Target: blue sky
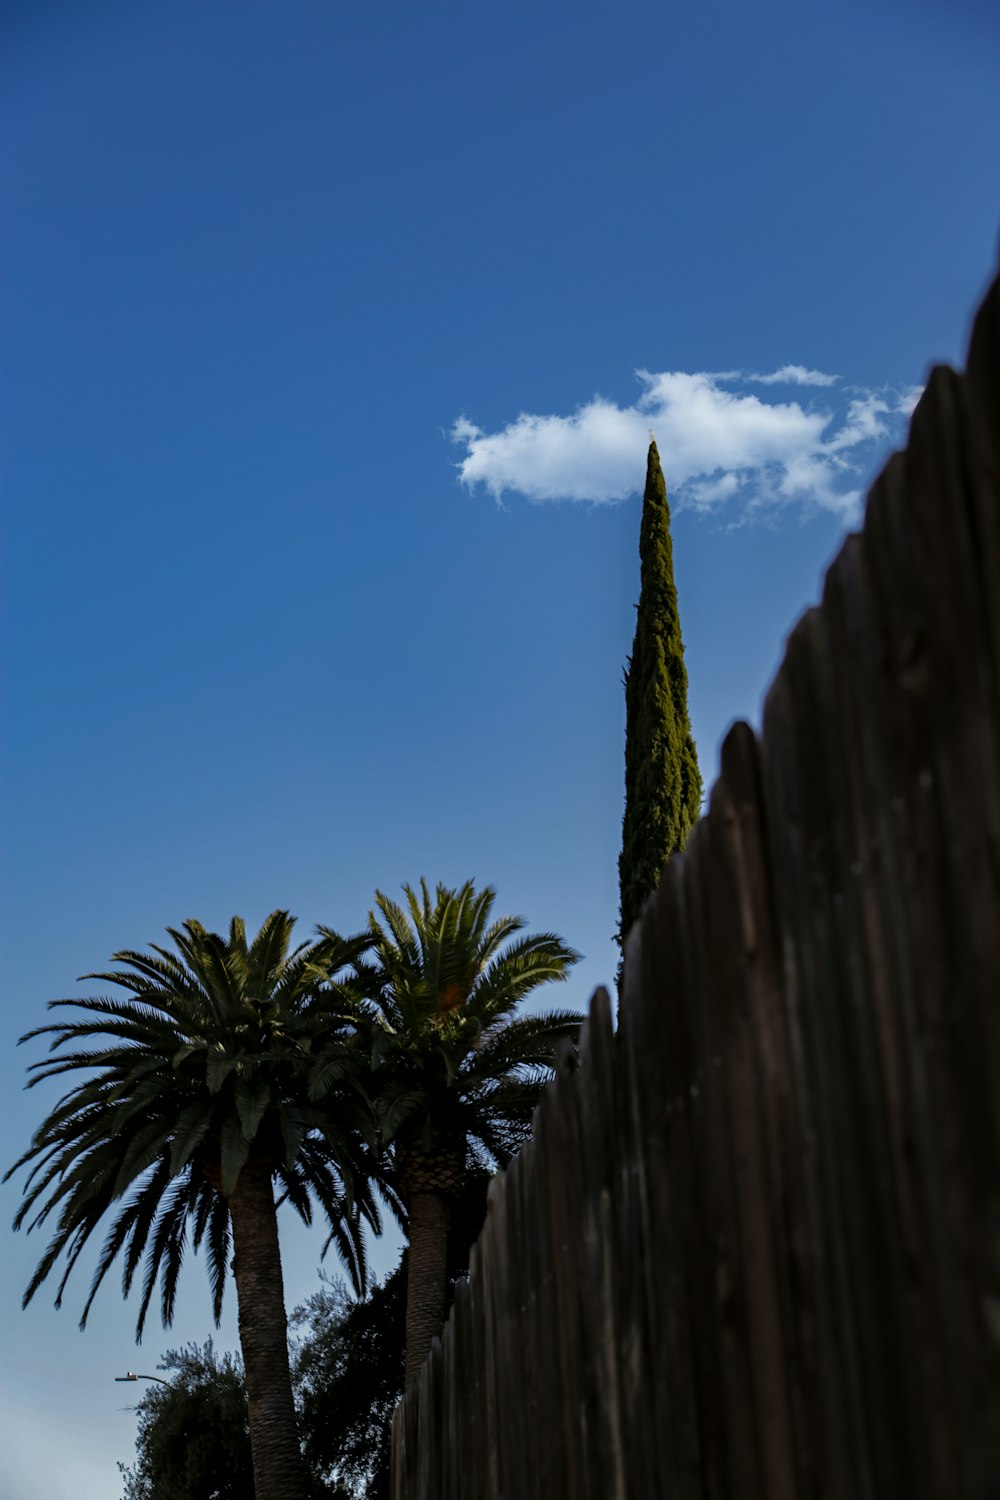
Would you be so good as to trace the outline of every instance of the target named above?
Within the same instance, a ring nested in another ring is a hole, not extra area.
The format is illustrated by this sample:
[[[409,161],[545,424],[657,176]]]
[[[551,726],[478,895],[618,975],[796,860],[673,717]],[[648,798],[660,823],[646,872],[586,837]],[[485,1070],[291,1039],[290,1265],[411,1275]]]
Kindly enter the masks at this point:
[[[701,4],[389,4],[7,0],[1,25],[2,195],[4,1136],[9,1161],[23,1148],[46,1100],[19,1092],[27,1058],[12,1042],[117,947],[146,945],[190,914],[218,927],[237,911],[255,924],[275,905],[348,930],[361,926],[373,891],[418,878],[493,881],[502,906],[561,933],[587,956],[559,1001],[580,1004],[614,972],[624,721],[621,676],[634,621],[640,488],[649,429],[656,433],[675,507],[674,538],[693,722],[707,783],[727,724],[756,712],[789,625],[807,603],[934,359],[961,361],[970,315],[996,263],[1000,150],[997,12],[989,3]],[[133,1348],[133,1315],[109,1277],[84,1335],[75,1328],[87,1269],[57,1313],[43,1291],[25,1314],[18,1299],[43,1243],[5,1235],[1,1355],[8,1409],[0,1435],[0,1491],[23,1500],[113,1500],[136,1425],[112,1376],[212,1330],[201,1266],[186,1271],[175,1329]],[[314,1289],[320,1236],[289,1229],[285,1243],[290,1304]]]

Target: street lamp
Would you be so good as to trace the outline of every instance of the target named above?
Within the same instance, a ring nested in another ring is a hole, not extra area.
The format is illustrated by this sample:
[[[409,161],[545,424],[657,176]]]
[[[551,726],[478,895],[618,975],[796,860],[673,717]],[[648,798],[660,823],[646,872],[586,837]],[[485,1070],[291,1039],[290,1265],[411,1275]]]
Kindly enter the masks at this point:
[[[116,1382],[134,1382],[140,1380],[152,1380],[167,1385],[171,1383],[160,1377],[128,1371],[125,1376],[118,1377],[114,1377]]]

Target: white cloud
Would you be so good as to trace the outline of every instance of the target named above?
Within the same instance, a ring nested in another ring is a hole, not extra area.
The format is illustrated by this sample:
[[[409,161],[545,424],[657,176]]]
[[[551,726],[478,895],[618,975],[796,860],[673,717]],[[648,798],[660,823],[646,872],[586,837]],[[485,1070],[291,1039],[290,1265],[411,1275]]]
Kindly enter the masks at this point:
[[[890,413],[888,402],[881,396],[866,392],[862,397],[853,399],[849,402],[846,415],[838,430],[824,444],[826,453],[831,454],[855,447],[862,443],[883,438],[889,434],[885,419]]]
[[[772,376],[638,371],[642,390],[635,404],[624,407],[596,395],[570,416],[522,414],[497,432],[486,433],[463,416],[452,427],[451,438],[466,451],[458,467],[461,482],[471,489],[481,484],[498,500],[509,491],[536,501],[567,499],[603,503],[620,501],[643,486],[645,450],[651,433],[656,438],[669,489],[677,503],[706,511],[738,506],[745,513],[791,504],[818,507],[852,518],[860,504],[860,479],[900,430],[913,393],[852,392],[849,397],[828,391],[837,378],[789,364]],[[772,401],[732,385],[779,383],[827,386],[822,409],[793,400]]]
[[[897,394],[895,402],[894,410],[903,416],[909,418],[923,393],[924,387],[915,385]]]
[[[787,364],[771,374],[748,374],[743,378],[751,382],[766,385],[781,384],[822,387],[830,387],[836,384],[841,377],[809,369],[801,365]]]

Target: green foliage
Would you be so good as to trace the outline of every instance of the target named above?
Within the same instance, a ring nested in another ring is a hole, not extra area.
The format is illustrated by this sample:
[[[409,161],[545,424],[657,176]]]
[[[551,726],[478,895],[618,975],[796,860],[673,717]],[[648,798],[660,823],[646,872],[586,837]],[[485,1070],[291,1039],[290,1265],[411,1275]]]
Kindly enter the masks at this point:
[[[621,911],[617,938],[622,947],[645,902],[655,889],[669,856],[682,848],[700,809],[701,781],[687,708],[687,680],[673,567],[669,504],[655,441],[649,447],[640,538],[641,586],[632,654],[626,672],[626,799],[620,867]]]
[[[123,1500],[251,1500],[254,1492],[246,1396],[241,1362],[231,1354],[217,1356],[210,1339],[202,1350],[193,1344],[180,1351],[168,1351],[158,1367],[173,1376],[168,1385],[152,1384],[138,1404],[137,1462],[131,1469],[120,1466],[125,1482]]]
[[[402,1393],[405,1338],[405,1271],[402,1263],[382,1284],[376,1283],[364,1299],[352,1299],[342,1282],[327,1283],[293,1314],[293,1324],[303,1331],[294,1354],[293,1377],[296,1386],[305,1456],[313,1472],[338,1482],[353,1500],[389,1500],[391,1415]]]

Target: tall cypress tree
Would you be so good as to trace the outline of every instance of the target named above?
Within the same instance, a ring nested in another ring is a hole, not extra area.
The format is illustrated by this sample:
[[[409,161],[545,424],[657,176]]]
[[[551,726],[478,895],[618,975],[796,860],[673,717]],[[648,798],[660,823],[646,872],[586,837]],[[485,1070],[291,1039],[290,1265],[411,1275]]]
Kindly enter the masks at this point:
[[[626,799],[621,856],[619,862],[621,911],[618,940],[622,947],[647,898],[653,893],[669,856],[684,846],[689,830],[700,814],[701,780],[688,712],[686,672],[673,567],[669,504],[655,440],[649,446],[640,537],[641,585],[634,642],[625,677],[626,705]]]

